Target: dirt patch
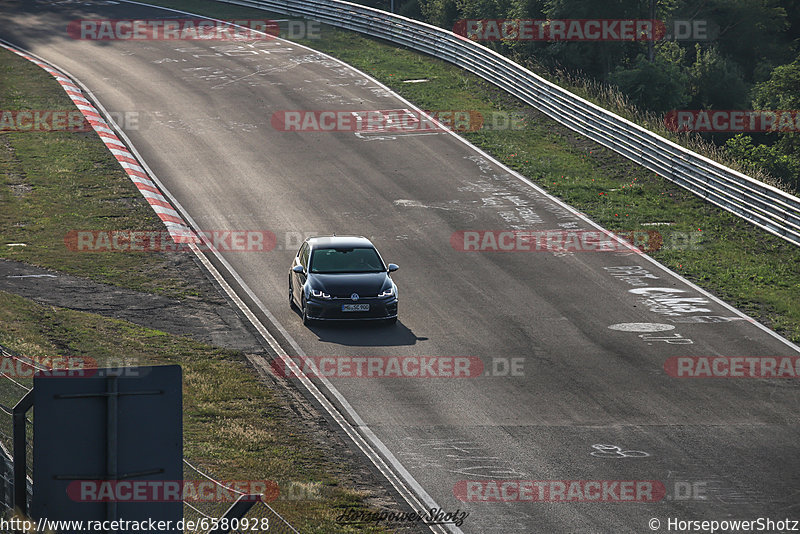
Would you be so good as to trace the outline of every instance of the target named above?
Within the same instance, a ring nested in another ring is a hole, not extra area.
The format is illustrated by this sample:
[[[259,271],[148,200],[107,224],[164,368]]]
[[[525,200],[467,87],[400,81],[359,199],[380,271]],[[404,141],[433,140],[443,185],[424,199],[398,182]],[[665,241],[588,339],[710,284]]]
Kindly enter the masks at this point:
[[[0,163],[2,163],[6,170],[5,174],[7,183],[12,193],[15,197],[20,198],[28,194],[32,191],[32,187],[28,184],[24,183],[24,173],[22,172],[13,147],[5,135],[0,135]]]
[[[209,344],[250,353],[264,353],[263,349],[241,318],[223,302],[214,303],[196,298],[179,300],[157,295],[129,290],[62,273],[8,260],[0,260],[0,290],[19,295],[39,303],[92,313],[128,321],[139,325],[177,335],[184,335]]]
[[[390,488],[388,484],[343,437],[339,428],[332,428],[326,419],[291,382],[266,371],[270,357],[249,325],[218,291],[197,265],[183,257],[181,262],[170,267],[179,269],[185,278],[193,281],[202,297],[177,299],[130,290],[19,262],[0,259],[0,290],[27,298],[37,303],[91,313],[122,320],[175,335],[187,336],[211,345],[241,351],[254,367],[253,373],[258,375],[260,382],[274,394],[284,412],[277,417],[291,418],[292,425],[319,448],[335,468],[334,476],[344,484],[362,494],[369,505],[382,510],[407,511],[407,507]],[[400,527],[397,532],[431,532],[418,525]]]

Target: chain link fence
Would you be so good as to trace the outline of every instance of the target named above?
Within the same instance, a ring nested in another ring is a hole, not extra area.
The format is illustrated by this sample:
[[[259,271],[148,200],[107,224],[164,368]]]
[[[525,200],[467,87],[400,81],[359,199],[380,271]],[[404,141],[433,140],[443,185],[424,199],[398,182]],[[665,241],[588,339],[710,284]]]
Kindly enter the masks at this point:
[[[3,364],[0,368],[0,478],[0,504],[6,510],[12,510],[14,497],[13,486],[14,481],[13,464],[13,408],[33,387],[32,375],[35,370],[45,370],[44,366],[33,360],[17,354],[0,344],[0,360]],[[32,410],[26,416],[26,453],[30,459],[33,453],[33,437]],[[30,461],[27,465],[28,504],[30,504],[32,481],[32,467]]]
[[[13,436],[13,408],[33,387],[32,375],[35,370],[48,370],[39,363],[20,355],[0,345],[0,397],[0,504],[5,514],[9,513],[14,507]],[[184,502],[183,516],[185,521],[191,521],[204,528],[191,531],[220,534],[227,532],[245,534],[268,531],[280,534],[300,534],[276,510],[263,500],[257,500],[246,513],[227,523],[240,528],[213,531],[213,527],[219,525],[221,519],[231,507],[231,502]],[[184,459],[184,480],[207,480],[228,492],[240,495],[244,494],[205,473]],[[26,450],[28,459],[33,458],[33,430],[31,409],[26,416]],[[32,462],[27,461],[27,497],[29,506],[32,493]],[[252,524],[260,525],[258,529],[253,530]]]
[[[233,533],[247,534],[252,531],[249,527],[254,523],[260,526],[268,526],[268,531],[280,534],[300,534],[297,530],[284,519],[276,510],[263,500],[258,500],[237,522],[242,528],[229,530]],[[197,522],[203,520],[209,521],[214,518],[221,518],[230,507],[231,503],[215,502],[195,502],[191,503],[184,501],[184,519]],[[184,460],[184,480],[208,480],[227,491],[242,496],[246,495],[201,471],[186,460]],[[257,532],[266,531],[267,528],[258,528]]]
[[[454,32],[392,13],[340,0],[215,0],[219,2],[255,8],[278,14],[312,19],[333,26],[379,38],[425,53],[471,72],[532,106],[556,121],[692,192],[700,197],[769,232],[800,246],[800,198],[782,191],[722,165],[675,143],[594,104],[550,82],[495,51]]]

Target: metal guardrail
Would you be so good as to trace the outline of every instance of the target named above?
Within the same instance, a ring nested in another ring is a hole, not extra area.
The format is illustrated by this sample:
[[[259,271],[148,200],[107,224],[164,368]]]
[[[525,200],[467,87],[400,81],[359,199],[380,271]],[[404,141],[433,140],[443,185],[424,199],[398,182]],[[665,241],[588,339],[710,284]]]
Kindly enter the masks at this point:
[[[27,511],[33,491],[31,462],[24,462],[25,476],[25,486],[15,486],[14,481],[20,476],[15,471],[13,448],[14,434],[12,420],[13,407],[32,391],[32,378],[28,377],[11,376],[0,370],[0,513],[4,518],[8,512],[16,507]],[[261,520],[268,520],[270,532],[276,532],[280,534],[299,534],[297,530],[282,517],[269,503],[259,500],[246,508],[243,514],[236,514],[227,516],[250,520],[250,525],[261,524]],[[230,503],[216,502],[194,502],[184,501],[184,519],[200,525],[200,520],[207,519],[202,525],[212,525],[212,521],[222,518],[229,511]],[[4,360],[9,367],[21,366],[25,371],[46,370],[39,362],[23,356],[5,347],[0,344],[0,360]],[[237,489],[226,486],[184,459],[184,479],[189,480],[207,479],[234,494],[241,494]],[[23,413],[26,423],[24,436],[16,436],[23,438],[27,457],[32,457],[33,442],[32,427],[32,420]],[[245,534],[253,530],[235,529],[229,531],[234,534]],[[24,505],[20,506],[20,499],[25,499]],[[194,532],[203,532],[199,526]],[[15,495],[15,489],[21,493]]]
[[[249,527],[254,524],[261,525],[264,520],[268,521],[268,531],[280,534],[300,534],[297,530],[287,521],[268,503],[263,500],[257,500],[252,507],[248,507],[245,514],[236,516],[250,523],[241,522]],[[184,519],[194,521],[196,525],[203,519],[218,519],[223,517],[229,509],[229,503],[199,502],[191,503],[187,501],[184,505]],[[234,488],[227,486],[222,482],[216,480],[208,474],[200,470],[184,459],[184,479],[189,480],[206,479],[234,494],[245,495]],[[234,534],[247,534],[252,531],[262,532],[262,529],[243,528],[230,530]],[[206,534],[214,534],[211,530]]]
[[[504,56],[453,32],[391,13],[339,0],[216,0],[220,2],[250,7],[287,15],[309,18],[334,26],[376,37],[423,52],[461,67],[505,90],[560,123],[685,188],[706,200],[773,234],[800,246],[800,199],[731,169],[676,144],[573,94],[535,74]]]
[[[12,376],[0,369],[0,484],[4,485],[0,496],[0,510],[10,510],[14,508],[15,504],[20,505],[20,498],[25,500],[24,507],[29,505],[32,494],[32,467],[29,462],[25,464],[25,483],[17,486],[21,491],[21,495],[15,495],[14,488],[14,481],[19,473],[15,473],[13,458],[15,445],[14,440],[14,408],[32,389],[32,377]],[[36,369],[44,369],[39,363],[16,353],[0,344],[0,360],[9,363],[9,367],[19,367],[32,371]],[[16,444],[19,454],[24,447],[26,457],[31,457],[33,449],[32,436],[32,420],[24,414],[20,417],[26,422],[24,436],[16,436],[22,440]]]

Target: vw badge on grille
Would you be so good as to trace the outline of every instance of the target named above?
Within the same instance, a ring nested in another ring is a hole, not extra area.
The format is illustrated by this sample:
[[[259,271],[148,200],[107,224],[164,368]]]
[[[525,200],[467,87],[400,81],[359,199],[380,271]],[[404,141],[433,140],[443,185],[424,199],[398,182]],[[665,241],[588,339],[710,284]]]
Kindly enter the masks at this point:
[[[351,296],[351,298],[354,302],[355,301],[359,300],[360,297],[359,296],[357,293],[353,293]]]

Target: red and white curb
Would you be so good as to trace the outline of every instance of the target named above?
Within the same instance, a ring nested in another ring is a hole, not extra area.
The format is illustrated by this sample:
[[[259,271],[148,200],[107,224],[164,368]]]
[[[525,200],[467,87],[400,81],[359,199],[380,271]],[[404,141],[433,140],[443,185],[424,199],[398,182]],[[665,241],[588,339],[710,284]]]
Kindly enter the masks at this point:
[[[45,70],[56,79],[98,135],[166,227],[172,239],[177,243],[197,242],[201,241],[191,229],[183,218],[173,207],[150,178],[134,156],[117,136],[109,125],[76,84],[66,76],[46,63],[38,59],[0,42],[0,47],[10,51],[30,61]]]

